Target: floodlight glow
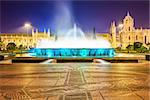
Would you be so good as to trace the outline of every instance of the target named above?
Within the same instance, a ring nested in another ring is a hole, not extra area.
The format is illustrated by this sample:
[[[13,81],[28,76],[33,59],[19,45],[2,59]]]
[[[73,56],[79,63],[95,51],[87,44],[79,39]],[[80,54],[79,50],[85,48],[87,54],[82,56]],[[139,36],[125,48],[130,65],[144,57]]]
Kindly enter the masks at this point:
[[[119,28],[123,28],[123,24],[119,24],[118,27]]]
[[[31,24],[30,23],[26,23],[25,22],[24,27],[28,27],[26,28],[31,27]]]

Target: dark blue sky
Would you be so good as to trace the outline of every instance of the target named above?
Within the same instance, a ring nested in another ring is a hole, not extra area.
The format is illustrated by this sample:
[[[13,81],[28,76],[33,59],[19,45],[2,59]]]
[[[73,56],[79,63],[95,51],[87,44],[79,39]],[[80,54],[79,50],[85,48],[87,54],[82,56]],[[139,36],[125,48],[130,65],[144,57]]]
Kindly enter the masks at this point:
[[[129,11],[130,11],[131,16],[135,19],[135,27],[138,27],[149,28],[149,2],[147,1],[97,1],[99,0],[93,1],[83,1],[77,0],[79,1],[73,1],[67,2],[63,2],[70,12],[72,20],[86,32],[92,31],[93,27],[96,27],[96,31],[99,32],[108,32],[109,30],[110,22],[114,20],[114,21],[118,22],[116,24],[120,23],[125,16],[128,10]],[[58,9],[62,7],[59,6],[61,6],[59,0],[56,1],[58,2],[54,1],[1,1],[1,9],[0,32],[4,33],[5,32],[14,32],[22,26],[26,22],[31,22],[33,26],[37,28],[41,31],[43,31],[44,26],[46,28],[50,27],[52,32],[56,32],[56,27],[58,23],[56,25],[56,19],[61,19],[61,15],[57,14],[62,12],[58,11]]]

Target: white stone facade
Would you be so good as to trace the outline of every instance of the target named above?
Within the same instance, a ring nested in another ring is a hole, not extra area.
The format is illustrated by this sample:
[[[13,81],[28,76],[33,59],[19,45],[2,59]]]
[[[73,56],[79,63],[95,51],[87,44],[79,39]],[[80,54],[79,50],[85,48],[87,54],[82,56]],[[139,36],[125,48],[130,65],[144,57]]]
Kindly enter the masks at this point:
[[[54,36],[49,35],[51,34],[49,29],[47,30],[47,34],[45,29],[44,28],[44,32],[38,32],[38,30],[37,28],[35,32],[33,28],[32,30],[32,34],[22,33],[4,33],[0,34],[1,41],[4,43],[4,48],[6,48],[7,44],[11,42],[15,43],[18,48],[20,46],[18,45],[23,45],[23,46],[28,48],[31,47],[35,47],[39,41],[41,41],[43,39],[53,40],[55,39]]]
[[[110,29],[110,39],[108,40],[111,40],[112,45],[114,48],[121,47],[123,49],[127,49],[125,48],[129,45],[133,45],[135,41],[136,42],[140,42],[143,43],[144,46],[148,48],[147,45],[149,42],[150,44],[150,29],[142,29],[144,28],[136,29],[134,26],[134,19],[130,16],[129,11],[123,20],[123,23],[122,28],[121,26],[117,34],[116,29],[118,28],[115,26],[115,22],[112,23]]]

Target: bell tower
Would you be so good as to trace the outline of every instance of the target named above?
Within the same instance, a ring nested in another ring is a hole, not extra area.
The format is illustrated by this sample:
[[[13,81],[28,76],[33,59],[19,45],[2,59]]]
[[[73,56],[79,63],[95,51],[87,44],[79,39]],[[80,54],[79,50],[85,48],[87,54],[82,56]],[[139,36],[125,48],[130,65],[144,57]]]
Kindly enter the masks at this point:
[[[115,22],[114,20],[111,24],[110,29],[111,38],[112,42],[112,45],[115,49],[116,47],[116,27]]]
[[[123,31],[126,32],[130,32],[134,31],[134,19],[131,17],[129,12],[127,12],[127,14],[123,20]]]

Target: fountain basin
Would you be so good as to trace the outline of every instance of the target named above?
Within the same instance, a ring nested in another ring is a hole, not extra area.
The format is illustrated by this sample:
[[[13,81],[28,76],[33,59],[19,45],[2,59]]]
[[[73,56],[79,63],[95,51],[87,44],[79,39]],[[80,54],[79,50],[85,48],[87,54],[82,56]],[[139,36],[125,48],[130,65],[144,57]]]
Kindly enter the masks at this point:
[[[99,58],[110,57],[114,57],[115,53],[114,49],[112,48],[33,48],[31,49],[30,50],[30,51],[32,55],[32,56],[39,57],[57,58]]]

